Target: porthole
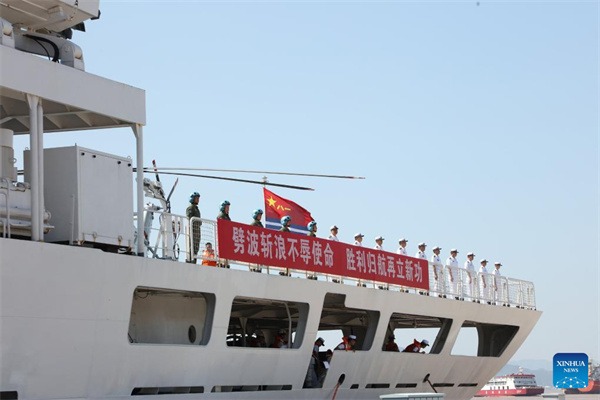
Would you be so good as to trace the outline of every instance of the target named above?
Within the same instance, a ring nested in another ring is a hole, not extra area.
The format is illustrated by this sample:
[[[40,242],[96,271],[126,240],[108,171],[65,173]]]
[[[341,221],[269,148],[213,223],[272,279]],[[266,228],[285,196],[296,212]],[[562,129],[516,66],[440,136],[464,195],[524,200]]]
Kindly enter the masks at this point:
[[[188,336],[190,343],[194,343],[196,340],[196,328],[193,326],[195,325],[190,325],[188,329]]]

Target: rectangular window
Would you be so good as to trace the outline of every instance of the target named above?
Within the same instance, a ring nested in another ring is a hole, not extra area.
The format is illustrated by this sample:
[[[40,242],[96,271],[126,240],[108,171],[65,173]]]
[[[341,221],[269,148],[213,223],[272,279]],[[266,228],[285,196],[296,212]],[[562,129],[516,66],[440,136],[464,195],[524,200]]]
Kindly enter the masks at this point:
[[[388,327],[382,348],[383,351],[397,351],[401,352],[407,347],[424,340],[428,342],[427,346],[417,349],[417,352],[422,352],[432,354],[439,354],[444,346],[449,331],[452,323],[451,319],[423,315],[400,313],[393,313],[388,324]]]
[[[353,349],[357,351],[367,351],[372,347],[375,334],[380,315],[379,311],[361,309],[349,308],[345,306],[345,300],[346,296],[342,294],[327,293],[325,297],[324,303],[319,325],[319,329],[318,336],[324,337],[327,346],[324,348],[335,349],[336,345],[342,343],[343,338],[347,338],[351,335],[356,336],[356,342]]]
[[[277,348],[281,349],[294,348],[299,348],[302,343],[307,320],[309,307],[307,303],[270,299],[237,297],[233,300],[229,323],[227,337],[227,346],[236,347]]]
[[[199,292],[181,291],[169,289],[139,287],[134,290],[128,333],[130,343],[165,344],[190,345],[204,345],[208,343],[210,335],[214,312],[215,298],[214,294]]]
[[[472,321],[465,321],[461,327],[459,334],[452,350],[451,354],[483,357],[487,356],[496,357],[500,357],[519,329],[517,326],[483,323]]]

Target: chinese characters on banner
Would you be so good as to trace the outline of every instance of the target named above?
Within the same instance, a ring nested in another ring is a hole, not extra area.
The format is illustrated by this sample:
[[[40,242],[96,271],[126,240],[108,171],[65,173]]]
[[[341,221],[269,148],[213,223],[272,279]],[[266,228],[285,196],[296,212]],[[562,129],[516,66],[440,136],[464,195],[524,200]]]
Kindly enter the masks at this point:
[[[225,220],[217,220],[217,229],[219,257],[242,262],[308,271],[375,281],[427,290],[429,289],[428,264],[425,260],[333,241],[284,232],[280,232]]]

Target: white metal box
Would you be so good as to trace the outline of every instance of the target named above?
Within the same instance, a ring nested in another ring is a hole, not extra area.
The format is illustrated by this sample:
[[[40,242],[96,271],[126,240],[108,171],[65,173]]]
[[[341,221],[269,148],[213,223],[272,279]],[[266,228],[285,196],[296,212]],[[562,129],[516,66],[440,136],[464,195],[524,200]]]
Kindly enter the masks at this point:
[[[53,148],[44,149],[44,189],[45,207],[51,214],[50,224],[56,227],[44,237],[46,242],[68,242],[78,244],[89,242],[126,247],[133,246],[134,236],[133,209],[133,177],[132,164],[130,159],[109,154],[77,146]],[[26,149],[24,153],[25,169],[25,181],[29,182],[30,151]]]

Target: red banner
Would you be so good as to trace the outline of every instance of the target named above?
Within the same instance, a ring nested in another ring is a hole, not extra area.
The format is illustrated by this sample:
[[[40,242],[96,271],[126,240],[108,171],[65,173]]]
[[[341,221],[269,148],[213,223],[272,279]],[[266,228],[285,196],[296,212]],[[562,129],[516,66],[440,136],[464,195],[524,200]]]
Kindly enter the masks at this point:
[[[427,260],[419,259],[334,241],[285,232],[277,232],[267,229],[220,219],[217,222],[217,233],[219,257],[248,263],[309,271],[366,280],[370,280],[426,290],[429,290],[428,265]]]

